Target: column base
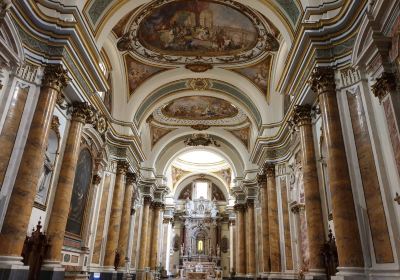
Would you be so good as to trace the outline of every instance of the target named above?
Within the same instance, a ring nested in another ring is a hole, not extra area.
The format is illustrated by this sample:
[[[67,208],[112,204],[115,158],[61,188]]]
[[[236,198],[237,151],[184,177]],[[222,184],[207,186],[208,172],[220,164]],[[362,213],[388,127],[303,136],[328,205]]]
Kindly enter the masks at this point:
[[[40,273],[39,279],[44,280],[63,280],[65,277],[65,269],[59,265],[59,266],[54,267],[48,266],[42,266]]]
[[[261,277],[265,279],[277,280],[281,280],[298,279],[298,275],[294,273],[283,273],[271,272],[266,274],[263,274],[267,276],[268,277]]]
[[[0,256],[0,279],[9,280],[24,280],[28,279],[29,275],[29,266],[25,266],[22,262],[22,257],[4,256]]]
[[[339,271],[336,275],[331,277],[331,280],[363,280],[367,279],[364,268],[354,267],[338,267],[338,271]]]
[[[247,280],[246,275],[235,275],[235,277],[234,278],[238,280]]]
[[[374,280],[395,280],[400,279],[400,271],[398,270],[384,270],[372,269],[368,271],[369,279]]]
[[[326,280],[327,278],[325,271],[321,269],[309,269],[309,271],[305,272],[305,279],[308,280]]]

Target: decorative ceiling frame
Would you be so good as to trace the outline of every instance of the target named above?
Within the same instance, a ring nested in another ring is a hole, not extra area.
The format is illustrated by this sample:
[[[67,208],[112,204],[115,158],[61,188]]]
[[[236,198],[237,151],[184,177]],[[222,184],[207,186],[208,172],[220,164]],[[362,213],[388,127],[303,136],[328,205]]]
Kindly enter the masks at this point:
[[[163,54],[157,50],[153,50],[141,42],[139,32],[143,22],[154,10],[170,3],[177,2],[177,0],[165,0],[152,2],[142,7],[133,15],[134,21],[132,21],[128,32],[124,34],[117,44],[121,52],[126,50],[132,52],[143,60],[148,60],[153,61],[158,64],[175,65],[199,64],[199,63],[215,65],[230,65],[247,64],[259,60],[271,51],[276,51],[279,47],[277,40],[272,34],[272,30],[267,21],[255,11],[240,3],[230,0],[214,0],[209,3],[218,3],[238,11],[250,20],[257,32],[257,37],[255,41],[255,45],[251,48],[238,53],[213,56],[209,55],[199,56],[188,56],[179,54],[167,53]]]
[[[157,103],[164,98],[172,95],[179,92],[194,90],[192,83],[193,79],[184,79],[182,80],[176,81],[162,86],[155,91],[148,95],[144,101],[140,105],[136,111],[133,122],[137,125],[141,124],[147,118],[149,114],[154,113],[147,110],[153,107],[155,103]],[[211,79],[206,79],[209,86],[208,86],[207,90],[213,91],[226,94],[234,99],[240,104],[245,106],[251,114],[250,118],[251,117],[255,122],[258,127],[262,124],[262,120],[261,115],[257,108],[257,107],[249,97],[237,87],[222,81]]]

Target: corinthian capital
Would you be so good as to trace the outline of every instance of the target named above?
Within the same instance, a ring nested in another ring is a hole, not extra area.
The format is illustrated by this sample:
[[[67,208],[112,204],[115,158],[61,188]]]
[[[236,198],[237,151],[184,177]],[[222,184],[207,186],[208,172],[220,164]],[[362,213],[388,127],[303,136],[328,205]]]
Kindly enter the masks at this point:
[[[264,168],[265,168],[265,173],[268,179],[269,176],[270,177],[275,177],[275,165],[273,164],[266,164]]]
[[[265,174],[258,174],[257,176],[257,180],[260,187],[262,187],[264,183],[268,182],[267,181],[267,178]]]
[[[295,106],[295,107],[292,114],[291,121],[295,126],[300,126],[304,125],[311,124],[312,116],[312,108],[310,105],[306,104],[307,105],[299,105]]]
[[[126,173],[128,171],[129,167],[129,163],[127,161],[121,160],[122,161],[118,161],[117,166],[117,173]]]
[[[373,85],[372,86],[372,92],[374,96],[378,98],[380,102],[391,92],[396,90],[396,79],[395,74],[391,73],[384,72],[381,77],[377,79],[375,84]]]
[[[330,67],[316,67],[313,71],[310,78],[309,82],[313,91],[319,95],[319,94],[327,92],[335,93],[336,85],[335,86],[334,70]]]
[[[75,102],[72,107],[72,119],[83,123],[92,123],[95,115],[94,108],[89,104],[85,102]]]
[[[65,87],[66,87],[70,79],[68,76],[67,72],[68,71],[63,68],[61,64],[49,64],[45,67],[44,71],[44,75],[42,81],[42,86],[44,86],[52,88],[59,92]]]
[[[133,185],[136,181],[136,175],[137,174],[133,173],[130,172],[126,174],[126,183],[129,185]]]

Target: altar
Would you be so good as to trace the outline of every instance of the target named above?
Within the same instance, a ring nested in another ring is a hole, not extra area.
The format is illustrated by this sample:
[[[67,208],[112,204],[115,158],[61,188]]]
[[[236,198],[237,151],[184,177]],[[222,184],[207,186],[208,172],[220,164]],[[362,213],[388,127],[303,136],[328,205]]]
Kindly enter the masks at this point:
[[[207,279],[207,273],[205,272],[188,272],[187,275],[187,279]]]

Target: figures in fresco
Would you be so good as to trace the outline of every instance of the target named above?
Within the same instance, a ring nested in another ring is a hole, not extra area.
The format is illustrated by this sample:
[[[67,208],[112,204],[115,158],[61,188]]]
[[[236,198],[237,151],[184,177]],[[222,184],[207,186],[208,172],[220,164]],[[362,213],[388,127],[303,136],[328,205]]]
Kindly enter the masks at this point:
[[[182,1],[178,2],[173,2],[161,7],[144,20],[139,30],[139,38],[141,42],[153,48],[161,49],[173,52],[179,52],[190,53],[196,51],[202,51],[206,54],[210,54],[216,52],[232,52],[241,51],[249,49],[256,44],[257,36],[257,32],[255,27],[249,18],[235,9],[222,4],[202,1]]]

